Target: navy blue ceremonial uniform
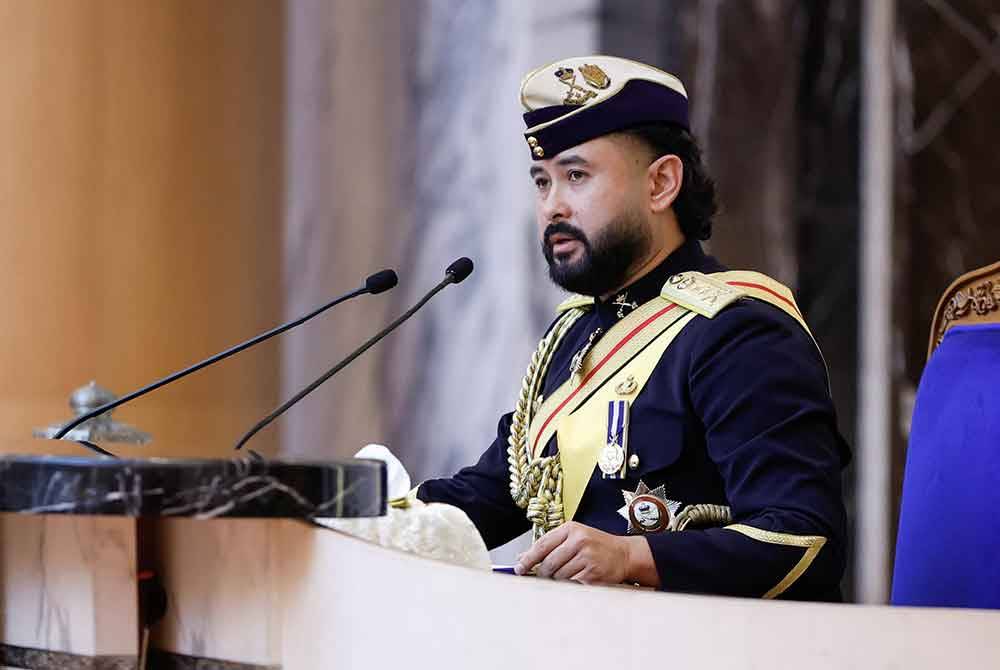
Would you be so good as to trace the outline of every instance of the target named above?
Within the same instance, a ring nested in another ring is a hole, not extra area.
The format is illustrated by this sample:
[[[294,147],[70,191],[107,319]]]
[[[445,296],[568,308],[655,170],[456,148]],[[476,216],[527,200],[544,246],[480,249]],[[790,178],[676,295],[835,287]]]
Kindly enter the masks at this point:
[[[824,363],[811,337],[794,319],[770,304],[747,298],[731,305],[711,319],[698,316],[674,339],[632,406],[628,437],[633,458],[623,479],[604,479],[596,467],[573,520],[612,534],[625,535],[629,523],[619,514],[624,490],[635,491],[640,480],[651,489],[664,484],[669,498],[689,504],[711,503],[731,506],[733,523],[793,539],[792,543],[755,538],[723,527],[646,534],[664,590],[759,597],[783,583],[779,598],[840,600],[839,582],[845,566],[846,521],[841,489],[841,471],[849,459],[849,451],[837,429]],[[422,501],[450,503],[466,511],[490,548],[504,544],[531,528],[524,511],[515,505],[510,493],[507,451],[511,413],[499,421],[497,438],[474,466],[464,468],[453,477],[422,482],[416,494]],[[602,301],[575,323],[554,356],[543,387],[546,397],[568,380],[571,359],[599,326],[605,332],[619,320],[619,306]],[[698,241],[687,241],[653,271],[626,289],[629,300],[640,304],[657,296],[668,277],[681,271],[718,272],[726,269],[703,252]],[[811,561],[803,561],[805,549],[793,541],[797,536],[826,539]],[[554,436],[545,449],[548,454],[557,448]]]

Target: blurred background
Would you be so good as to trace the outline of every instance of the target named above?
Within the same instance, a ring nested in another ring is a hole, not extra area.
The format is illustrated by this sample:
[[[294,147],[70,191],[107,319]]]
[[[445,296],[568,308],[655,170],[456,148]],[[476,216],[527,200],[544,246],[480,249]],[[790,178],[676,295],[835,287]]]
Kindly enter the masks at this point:
[[[637,59],[678,74],[688,87],[693,123],[724,202],[709,249],[731,267],[761,270],[792,286],[829,363],[842,431],[857,453],[845,476],[856,541],[844,589],[853,599],[878,603],[886,598],[912,397],[925,361],[931,316],[941,293],[956,275],[1000,259],[996,108],[1000,105],[1000,9],[993,0],[254,0],[0,0],[0,265],[4,270],[0,342],[0,449],[17,453],[77,453],[72,446],[30,439],[31,429],[70,417],[68,393],[92,379],[120,394],[320,305],[384,266],[399,271],[401,285],[391,293],[358,299],[284,336],[120,409],[115,417],[154,434],[152,445],[116,449],[127,456],[224,457],[245,429],[410,305],[462,254],[474,258],[476,272],[257,437],[252,446],[267,455],[301,459],[344,458],[369,441],[387,444],[404,460],[416,480],[447,474],[476,459],[495,437],[497,418],[511,409],[527,360],[561,295],[548,284],[536,238],[517,90],[524,72],[558,58],[597,52]]]

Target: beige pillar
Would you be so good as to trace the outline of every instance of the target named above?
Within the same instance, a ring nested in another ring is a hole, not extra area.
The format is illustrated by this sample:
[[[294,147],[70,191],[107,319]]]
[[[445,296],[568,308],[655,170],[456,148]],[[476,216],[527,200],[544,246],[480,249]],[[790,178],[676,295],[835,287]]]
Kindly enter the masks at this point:
[[[869,0],[864,3],[863,68],[861,186],[862,219],[859,338],[860,346],[858,439],[857,452],[857,600],[866,603],[885,603],[889,595],[892,547],[895,535],[890,528],[890,479],[893,372],[893,273],[886,269],[892,267],[893,181],[893,48],[895,32],[895,2]]]

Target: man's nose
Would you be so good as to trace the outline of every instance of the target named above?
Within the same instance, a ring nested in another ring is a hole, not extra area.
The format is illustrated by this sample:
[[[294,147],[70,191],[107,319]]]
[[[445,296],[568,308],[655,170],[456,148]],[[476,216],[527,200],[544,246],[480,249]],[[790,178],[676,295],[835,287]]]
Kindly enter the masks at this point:
[[[563,190],[554,186],[548,190],[544,199],[541,204],[541,212],[546,223],[562,220],[569,220],[571,217],[571,209],[567,201],[563,196]]]

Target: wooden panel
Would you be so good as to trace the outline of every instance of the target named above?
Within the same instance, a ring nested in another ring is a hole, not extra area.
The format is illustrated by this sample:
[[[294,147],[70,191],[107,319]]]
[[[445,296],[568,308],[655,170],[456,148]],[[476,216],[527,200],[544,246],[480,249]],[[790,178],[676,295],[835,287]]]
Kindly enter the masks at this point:
[[[136,656],[138,649],[137,586],[135,576],[136,550],[136,520],[120,517],[0,514],[0,640],[1,644],[88,656],[99,655]]]
[[[161,576],[172,601],[165,617],[151,631],[151,646],[170,653],[271,667],[281,662],[281,622],[276,581],[279,557],[286,550],[278,542],[279,521],[270,519],[197,520],[188,518],[144,520],[143,532],[149,534],[151,564]]]
[[[29,440],[31,428],[68,416],[67,393],[93,378],[119,394],[273,325],[281,317],[280,226],[282,191],[283,4],[278,2],[107,2],[0,2],[0,145],[0,265],[4,270],[0,354],[0,449],[7,451],[65,451],[64,446]],[[123,449],[124,453],[148,455],[222,454],[245,427],[277,402],[278,344],[271,343],[139,401],[115,416],[153,433],[156,442],[143,450]],[[272,449],[274,439],[263,439],[257,448]]]

